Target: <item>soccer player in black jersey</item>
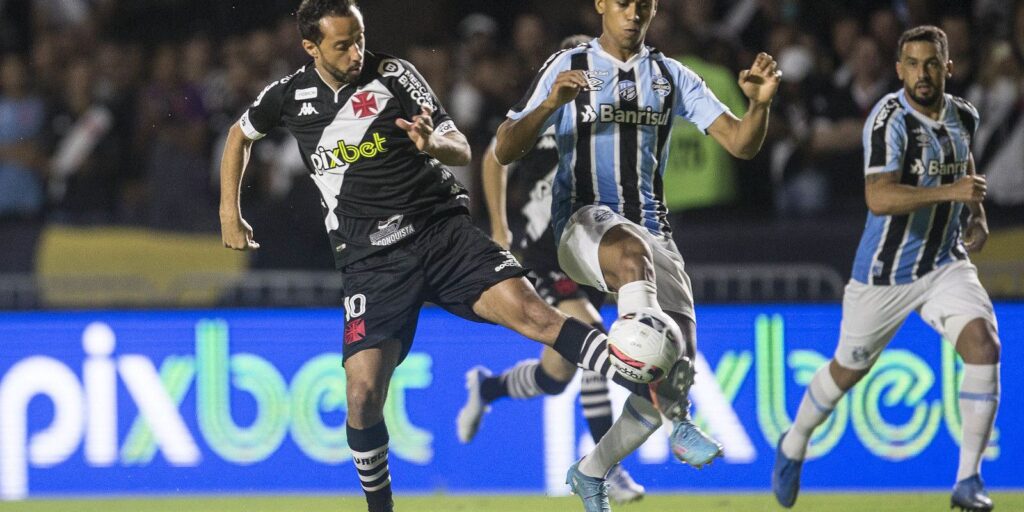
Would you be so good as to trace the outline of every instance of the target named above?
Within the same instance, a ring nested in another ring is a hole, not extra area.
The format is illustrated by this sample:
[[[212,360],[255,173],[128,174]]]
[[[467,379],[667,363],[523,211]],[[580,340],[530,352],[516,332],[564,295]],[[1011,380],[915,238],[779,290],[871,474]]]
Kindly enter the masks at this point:
[[[565,316],[538,297],[517,260],[471,224],[468,214],[468,194],[445,165],[464,165],[470,161],[470,147],[418,71],[408,61],[366,51],[362,15],[353,0],[304,0],[296,12],[303,47],[313,60],[295,72],[268,85],[229,131],[222,160],[220,216],[224,246],[237,250],[253,250],[259,247],[240,210],[240,183],[252,143],[277,126],[285,126],[297,140],[302,157],[321,195],[325,224],[338,268],[342,272],[346,308],[343,353],[347,384],[347,437],[370,512],[393,510],[388,462],[388,435],[382,412],[391,373],[409,352],[421,305],[428,300],[466,319],[500,324],[552,347],[566,359],[635,390],[636,386],[616,373],[608,359],[606,337],[597,329]]]
[[[491,223],[492,238],[503,248],[511,248],[520,256],[539,295],[562,312],[602,330],[604,326],[598,310],[604,302],[606,294],[593,288],[579,285],[565,274],[559,266],[551,221],[552,182],[559,158],[553,129],[541,135],[532,149],[522,158],[507,166],[500,164],[493,154],[493,142],[482,160],[482,181]],[[466,373],[467,402],[457,416],[457,434],[461,442],[468,443],[474,438],[491,403],[501,398],[524,399],[563,393],[576,372],[576,366],[546,346],[539,359],[524,359],[495,377],[486,367],[476,366]],[[612,406],[606,379],[596,372],[584,371],[581,377],[580,402],[592,437],[597,443],[612,426]],[[620,464],[615,464],[607,475],[609,498],[619,503],[627,503],[643,498],[645,491]],[[560,46],[564,49],[586,43],[592,37],[577,35],[565,38]]]

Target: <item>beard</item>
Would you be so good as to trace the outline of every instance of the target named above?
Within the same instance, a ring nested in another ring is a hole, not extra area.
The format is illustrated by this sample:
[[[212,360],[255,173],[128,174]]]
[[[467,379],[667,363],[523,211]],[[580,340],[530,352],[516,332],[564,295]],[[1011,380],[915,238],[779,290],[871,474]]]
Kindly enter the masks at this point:
[[[942,94],[939,88],[935,85],[931,83],[922,83],[920,82],[912,87],[904,85],[904,88],[908,96],[916,102],[916,103],[925,107],[930,107],[936,104]],[[919,95],[915,93],[917,85],[928,85],[931,89],[931,93],[926,96]]]
[[[322,64],[323,68],[336,80],[341,83],[346,84],[354,82],[359,76],[359,71],[344,71],[324,61]]]

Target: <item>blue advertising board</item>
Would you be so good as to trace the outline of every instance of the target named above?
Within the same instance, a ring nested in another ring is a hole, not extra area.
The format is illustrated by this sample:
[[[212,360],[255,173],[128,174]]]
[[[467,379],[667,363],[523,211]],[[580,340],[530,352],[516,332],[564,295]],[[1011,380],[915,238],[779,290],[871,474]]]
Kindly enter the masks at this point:
[[[314,310],[216,310],[157,312],[0,313],[0,499],[20,499],[33,496],[191,493],[360,492],[345,437],[345,380],[340,355],[344,313],[339,309]],[[465,399],[464,373],[478,363],[499,371],[525,357],[537,357],[541,346],[499,327],[463,321],[437,308],[423,310],[412,352],[394,375],[385,413],[391,439],[390,463],[396,492],[544,492],[563,495],[565,468],[593,445],[577,404],[578,378],[563,395],[526,401],[503,400],[486,416],[478,437],[469,446],[457,443],[454,418]],[[691,395],[696,420],[726,445],[726,459],[699,473],[675,461],[668,448],[667,425],[624,462],[635,478],[653,491],[768,489],[776,439],[789,425],[810,376],[832,356],[841,313],[837,305],[758,305],[698,307],[698,382]],[[960,365],[951,347],[915,316],[908,321],[870,375],[844,399],[814,437],[803,481],[806,489],[950,488],[956,471],[960,422],[956,396]],[[1002,400],[995,434],[985,457],[984,476],[991,488],[1024,488],[1024,477],[1007,454],[1024,454],[1021,440],[999,427],[1024,421],[1021,393],[1020,339],[1024,333],[1024,304],[996,304],[1003,343]],[[614,388],[613,401],[622,403],[626,392]]]

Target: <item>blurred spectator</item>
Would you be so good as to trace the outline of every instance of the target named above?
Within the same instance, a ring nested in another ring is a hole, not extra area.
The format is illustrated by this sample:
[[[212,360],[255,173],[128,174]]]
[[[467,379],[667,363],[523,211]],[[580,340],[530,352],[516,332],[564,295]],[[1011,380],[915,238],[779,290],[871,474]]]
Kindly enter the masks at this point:
[[[882,57],[888,62],[895,62],[897,53],[897,45],[899,37],[904,29],[897,18],[896,13],[890,9],[880,9],[871,13],[869,19],[869,28],[870,36],[877,46],[877,50]]]
[[[833,85],[838,88],[844,88],[848,86],[853,74],[852,58],[854,54],[855,45],[861,34],[860,26],[858,20],[852,16],[844,16],[835,20],[832,24],[831,41],[833,54],[836,60],[832,79]]]
[[[942,19],[940,27],[947,33],[949,58],[953,63],[952,76],[946,79],[946,91],[951,94],[964,96],[970,84],[974,80],[976,72],[976,64],[972,45],[970,25],[966,17],[959,16],[947,16]]]
[[[25,272],[31,270],[35,247],[41,228],[41,219],[45,203],[44,189],[45,169],[45,130],[46,108],[44,100],[32,92],[28,67],[23,57],[15,54],[0,55],[0,236],[4,241],[4,255],[0,260],[0,272]]]

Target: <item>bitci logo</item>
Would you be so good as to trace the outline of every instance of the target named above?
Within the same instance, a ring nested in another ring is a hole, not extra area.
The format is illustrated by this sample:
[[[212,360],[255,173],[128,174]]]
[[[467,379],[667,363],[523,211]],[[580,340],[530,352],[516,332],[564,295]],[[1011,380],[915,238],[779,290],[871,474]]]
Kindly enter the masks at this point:
[[[357,117],[361,119],[375,115],[378,113],[378,107],[376,99],[372,92],[364,91],[354,95],[352,99],[352,108]]]
[[[349,321],[345,326],[344,337],[344,344],[348,345],[363,340],[365,337],[365,324],[364,319],[358,318]]]

